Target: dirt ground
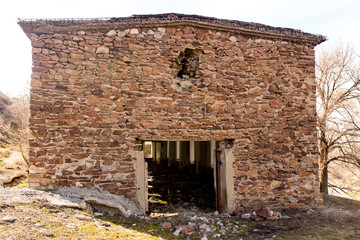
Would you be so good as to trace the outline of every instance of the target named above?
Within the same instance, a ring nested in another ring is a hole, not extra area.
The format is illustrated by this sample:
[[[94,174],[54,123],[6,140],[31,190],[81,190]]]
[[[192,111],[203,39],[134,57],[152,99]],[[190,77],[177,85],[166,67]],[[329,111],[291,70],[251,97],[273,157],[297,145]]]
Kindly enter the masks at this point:
[[[324,208],[307,210],[295,209],[282,212],[282,215],[287,217],[279,220],[271,221],[261,221],[257,222],[239,217],[200,210],[195,208],[189,209],[178,209],[178,215],[158,216],[154,218],[147,216],[140,216],[128,218],[95,212],[91,212],[58,204],[53,204],[49,198],[60,198],[55,194],[49,192],[29,190],[22,188],[0,188],[0,239],[14,240],[25,239],[133,239],[253,239],[360,239],[360,202],[331,196],[324,196]],[[175,230],[182,227],[185,229],[180,232]]]

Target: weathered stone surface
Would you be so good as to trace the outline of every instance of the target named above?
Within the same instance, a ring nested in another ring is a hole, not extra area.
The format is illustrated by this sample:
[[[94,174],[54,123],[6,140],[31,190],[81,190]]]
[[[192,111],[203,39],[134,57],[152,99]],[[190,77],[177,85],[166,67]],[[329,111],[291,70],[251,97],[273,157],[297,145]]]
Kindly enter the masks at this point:
[[[71,187],[73,188],[64,187],[66,188],[61,188],[57,190],[57,194],[58,193],[65,198],[78,203],[82,206],[88,205],[90,204],[94,209],[98,209],[104,212],[118,213],[124,215],[122,216],[128,217],[133,214],[138,215],[142,213],[136,204],[125,197],[103,192],[98,191],[84,188],[77,188]],[[108,180],[104,180],[104,182],[111,182]]]
[[[42,82],[41,81],[36,79],[32,79],[30,85],[32,87],[41,87],[42,86]]]
[[[257,211],[256,210],[256,215],[262,217],[266,219],[272,215],[272,214],[269,208],[263,208],[261,209]]]
[[[156,33],[154,34],[154,38],[159,39],[161,39],[163,35]]]
[[[243,207],[237,207],[234,211],[233,213],[237,216],[243,216],[241,215],[245,213],[245,208]]]
[[[174,227],[178,230],[180,230],[180,232],[184,234],[188,234],[196,229],[192,226],[188,225],[180,225],[182,226],[178,226]]]
[[[165,222],[160,225],[165,229],[168,229],[172,227],[172,224],[169,222]]]
[[[44,229],[45,230],[41,230],[41,234],[45,236],[50,237],[54,236],[54,235],[51,231]]]
[[[2,218],[1,217],[0,222],[4,222],[11,223],[15,222],[16,218],[10,216],[6,216]]]
[[[90,204],[94,204],[106,207],[108,207],[116,209],[120,212],[122,216],[126,217],[130,217],[132,213],[130,212],[132,211],[127,211],[122,205],[118,203],[116,205],[114,202],[102,199],[100,198],[89,197],[85,198],[85,201]]]
[[[234,36],[230,36],[229,39],[231,42],[237,42],[237,38]]]
[[[180,234],[181,230],[180,229],[176,229],[174,233],[173,234],[173,235],[178,236]]]
[[[139,30],[135,28],[134,28],[130,30],[130,34],[139,34]]]
[[[267,220],[279,220],[279,217],[277,216],[271,216],[267,217]]]
[[[96,49],[96,53],[103,53],[105,54],[109,53],[109,48],[105,46],[101,46]]]
[[[29,173],[46,173],[46,170],[43,168],[39,168],[34,166],[30,166],[29,171]]]
[[[113,37],[117,35],[117,32],[114,30],[110,30],[106,35],[106,36],[111,37]]]
[[[253,215],[252,218],[254,221],[262,221],[266,219],[257,215]]]
[[[92,217],[80,214],[78,214],[74,216],[74,218],[85,221],[93,221],[93,218]]]
[[[285,39],[274,39],[269,35],[260,37],[256,35],[250,37],[238,31],[229,33],[223,29],[213,29],[199,28],[193,25],[170,26],[157,24],[142,26],[129,24],[127,29],[117,29],[114,36],[113,27],[96,31],[92,28],[48,34],[36,32],[28,34],[32,41],[33,51],[33,71],[31,85],[31,130],[34,137],[30,141],[30,162],[32,166],[29,178],[30,186],[41,188],[49,188],[80,185],[86,188],[97,188],[132,199],[136,199],[135,159],[131,154],[138,139],[167,140],[171,139],[186,140],[217,140],[234,139],[234,188],[236,208],[242,209],[241,214],[257,206],[269,205],[274,208],[312,206],[321,203],[317,185],[317,172],[316,119],[314,113],[316,109],[314,70],[314,42]],[[206,119],[202,107],[185,107],[184,103],[206,105]],[[181,52],[185,54],[200,53],[196,58],[178,58]]]

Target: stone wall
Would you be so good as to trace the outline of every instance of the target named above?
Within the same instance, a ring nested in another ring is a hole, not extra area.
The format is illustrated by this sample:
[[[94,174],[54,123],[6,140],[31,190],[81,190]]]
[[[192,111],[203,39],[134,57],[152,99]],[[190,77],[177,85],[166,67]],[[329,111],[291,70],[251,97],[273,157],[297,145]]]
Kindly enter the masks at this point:
[[[31,85],[31,129],[33,136],[30,142],[30,186],[38,188],[53,188],[65,186],[80,186],[100,189],[135,199],[136,195],[135,161],[131,154],[137,140],[217,140],[234,139],[234,186],[236,206],[248,208],[261,204],[268,204],[274,207],[297,207],[318,205],[319,201],[317,167],[316,124],[315,111],[314,44],[258,38],[240,34],[191,26],[149,27],[79,30],[62,33],[29,33],[33,49],[33,71]],[[206,117],[204,113],[204,103],[206,103]]]

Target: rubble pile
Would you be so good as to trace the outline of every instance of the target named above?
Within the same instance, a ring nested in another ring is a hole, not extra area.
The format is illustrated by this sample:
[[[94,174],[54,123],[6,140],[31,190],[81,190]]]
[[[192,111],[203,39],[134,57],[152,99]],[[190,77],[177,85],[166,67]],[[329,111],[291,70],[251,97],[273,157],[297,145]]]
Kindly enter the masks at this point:
[[[250,224],[253,221],[262,221],[269,220],[267,221],[282,219],[288,219],[290,217],[277,211],[273,211],[268,207],[263,207],[250,213],[243,213],[239,215],[224,213],[219,213],[218,211],[212,212],[206,212],[196,207],[191,210],[181,209],[178,215],[166,218],[151,219],[151,221],[160,221],[159,225],[165,230],[172,232],[173,235],[178,236],[194,236],[191,234],[198,234],[199,239],[220,239],[228,235],[241,236],[244,232],[253,231],[253,234],[258,234],[262,236],[271,239],[276,237],[276,231],[283,226],[277,226],[277,225],[272,228],[267,228],[265,229],[262,223],[258,224],[254,227]]]

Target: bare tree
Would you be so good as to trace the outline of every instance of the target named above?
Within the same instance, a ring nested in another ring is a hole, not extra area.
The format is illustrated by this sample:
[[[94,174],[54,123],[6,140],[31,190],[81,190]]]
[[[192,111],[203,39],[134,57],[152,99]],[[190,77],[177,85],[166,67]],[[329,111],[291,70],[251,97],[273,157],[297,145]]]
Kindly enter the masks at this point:
[[[21,94],[16,98],[12,100],[12,104],[10,107],[10,111],[11,111],[14,118],[14,122],[16,127],[19,134],[19,145],[22,156],[26,163],[29,165],[28,156],[28,149],[30,134],[29,126],[30,106],[30,99],[29,92],[25,89],[22,94]]]
[[[360,168],[360,153],[359,144],[360,124],[359,120],[360,78],[360,73],[359,58],[351,47],[344,47],[341,45],[333,49],[321,52],[317,60],[316,69],[317,110],[317,116],[319,135],[318,139],[319,143],[319,159],[320,181],[320,191],[328,194],[328,165],[333,161],[345,162]]]

